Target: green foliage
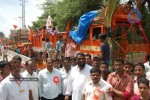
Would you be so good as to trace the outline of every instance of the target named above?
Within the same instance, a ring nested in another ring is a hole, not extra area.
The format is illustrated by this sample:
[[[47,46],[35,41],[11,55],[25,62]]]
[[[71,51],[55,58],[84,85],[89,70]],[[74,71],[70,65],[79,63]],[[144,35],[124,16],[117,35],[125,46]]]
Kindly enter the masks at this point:
[[[145,31],[147,37],[148,37],[150,43],[150,15],[148,11],[148,8],[144,7],[141,7],[141,12],[143,16],[142,17],[142,25]]]
[[[103,1],[104,0],[89,0],[91,1],[87,0],[64,0],[61,2],[53,3],[49,3],[48,0],[45,0],[47,1],[43,4],[43,8],[41,8],[45,11],[44,12],[41,16],[37,21],[33,22],[33,24],[32,28],[39,28],[46,24],[46,20],[47,18],[49,14],[53,19],[54,21],[54,26],[56,26],[57,27],[59,31],[65,31],[65,29],[67,25],[68,20],[70,19],[71,21],[71,26],[74,27],[72,26],[76,26],[78,25],[78,21],[81,16],[86,13],[93,10],[98,10],[100,9],[102,4],[104,4]],[[45,20],[41,20],[44,19],[45,19]]]
[[[6,35],[2,32],[0,32],[0,38],[4,38],[5,36]]]

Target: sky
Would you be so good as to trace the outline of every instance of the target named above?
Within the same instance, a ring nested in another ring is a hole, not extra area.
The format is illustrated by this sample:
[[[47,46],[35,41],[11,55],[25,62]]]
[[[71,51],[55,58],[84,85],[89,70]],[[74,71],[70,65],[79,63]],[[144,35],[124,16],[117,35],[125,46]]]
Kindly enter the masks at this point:
[[[3,32],[4,33],[6,37],[8,37],[10,33],[10,29],[14,29],[13,26],[13,25],[17,25],[19,29],[21,27],[20,24],[21,26],[21,21],[19,17],[23,16],[22,15],[22,6],[20,4],[23,2],[20,0],[0,0],[0,32]],[[38,19],[38,15],[39,17],[43,12],[40,8],[40,4],[41,4],[46,0],[25,0],[27,1],[26,4],[25,12],[26,16],[25,17],[26,21],[25,22],[27,27],[28,25],[32,26],[32,22],[37,20]]]

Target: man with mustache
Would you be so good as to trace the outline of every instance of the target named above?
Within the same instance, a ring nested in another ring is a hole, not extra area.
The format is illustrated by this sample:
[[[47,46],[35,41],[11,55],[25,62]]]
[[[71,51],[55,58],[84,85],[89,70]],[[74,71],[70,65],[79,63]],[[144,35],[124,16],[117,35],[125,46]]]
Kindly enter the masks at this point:
[[[9,76],[8,76],[3,80],[1,84],[2,88],[2,95],[0,95],[1,96],[3,97],[0,97],[0,100],[33,100],[31,89],[30,84],[28,82],[24,81],[24,79],[20,74],[20,62],[18,60],[14,59],[10,61],[10,70],[11,72]]]
[[[125,72],[124,71],[123,69],[124,65],[124,60],[121,58],[116,58],[114,61],[114,67],[116,71],[110,74],[109,75],[107,79],[107,82],[112,85],[113,88],[110,88],[110,93],[112,94],[113,100],[128,100],[131,95],[131,94],[133,90],[133,81],[132,77]]]
[[[34,72],[36,68],[36,63],[34,61],[30,60],[28,60],[25,64],[26,66],[27,71],[26,69],[26,71],[22,73],[22,75],[26,80],[26,81],[30,83],[28,84],[30,84],[33,97],[33,100],[38,100],[39,96],[38,95],[38,77],[36,73],[37,72]]]
[[[113,87],[101,78],[101,70],[99,68],[95,67],[93,67],[90,71],[90,75],[92,80],[87,83],[82,93],[83,95],[82,100],[112,100],[112,97],[108,94],[109,88],[111,88]]]
[[[72,95],[72,100],[82,100],[82,92],[86,82],[88,82],[90,79],[90,72],[91,66],[89,66],[89,65],[85,63],[85,57],[84,53],[80,53],[82,52],[78,53],[77,53],[76,57],[77,65],[71,69],[70,76],[69,76],[67,88],[65,100],[69,100],[69,96]]]

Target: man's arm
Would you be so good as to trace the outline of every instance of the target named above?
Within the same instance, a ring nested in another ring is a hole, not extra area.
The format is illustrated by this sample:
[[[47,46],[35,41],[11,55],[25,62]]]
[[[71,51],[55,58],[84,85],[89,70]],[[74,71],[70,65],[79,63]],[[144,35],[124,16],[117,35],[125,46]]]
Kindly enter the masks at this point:
[[[128,83],[124,83],[128,85],[126,86],[124,91],[122,92],[123,91],[119,91],[115,89],[113,89],[113,92],[120,97],[124,98],[125,99],[129,98],[131,93],[132,93],[133,89],[133,79],[131,78],[129,79],[128,77],[129,81]]]
[[[29,90],[29,100],[33,100],[32,92],[33,91]]]
[[[83,93],[82,98],[82,100],[85,100],[85,95]],[[107,99],[106,98],[106,100],[107,100]]]
[[[42,77],[40,73],[39,73],[38,77],[39,87],[39,97],[43,96],[42,95]]]

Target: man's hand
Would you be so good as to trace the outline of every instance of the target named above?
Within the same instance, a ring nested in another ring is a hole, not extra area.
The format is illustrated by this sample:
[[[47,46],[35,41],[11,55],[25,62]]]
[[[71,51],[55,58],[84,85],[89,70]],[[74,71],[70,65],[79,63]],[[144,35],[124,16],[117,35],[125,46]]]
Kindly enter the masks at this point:
[[[108,90],[108,94],[112,96],[114,91],[114,90],[111,86]]]
[[[63,100],[69,100],[69,96],[65,96],[65,99]]]

